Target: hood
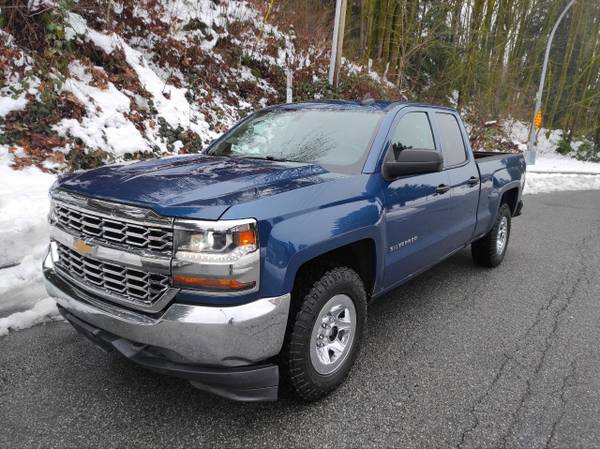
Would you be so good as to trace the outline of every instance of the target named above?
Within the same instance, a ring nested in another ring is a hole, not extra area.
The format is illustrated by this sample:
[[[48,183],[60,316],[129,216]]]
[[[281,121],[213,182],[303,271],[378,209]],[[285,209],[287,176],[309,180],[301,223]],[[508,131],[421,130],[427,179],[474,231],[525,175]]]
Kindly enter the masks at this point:
[[[231,206],[338,178],[345,175],[330,173],[318,165],[250,159],[229,158],[200,155],[174,157],[123,165],[108,166],[66,176],[58,181],[56,188],[87,196],[151,208],[161,215],[179,217],[216,220]]]

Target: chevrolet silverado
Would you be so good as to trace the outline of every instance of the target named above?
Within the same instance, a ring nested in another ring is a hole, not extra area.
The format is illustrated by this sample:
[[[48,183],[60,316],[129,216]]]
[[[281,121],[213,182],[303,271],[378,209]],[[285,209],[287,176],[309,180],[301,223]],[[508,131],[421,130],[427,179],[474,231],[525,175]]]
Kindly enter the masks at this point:
[[[149,369],[187,379],[198,387],[236,400],[276,400],[282,384],[301,401],[317,400],[341,384],[354,363],[366,328],[367,304],[469,245],[475,263],[489,268],[499,265],[507,252],[512,218],[521,213],[526,164],[521,154],[473,153],[461,118],[454,109],[414,103],[325,101],[280,105],[264,109],[245,118],[200,153],[103,167],[62,176],[51,189],[50,244],[43,266],[47,290],[57,301],[61,313],[73,327],[103,349],[114,350]]]

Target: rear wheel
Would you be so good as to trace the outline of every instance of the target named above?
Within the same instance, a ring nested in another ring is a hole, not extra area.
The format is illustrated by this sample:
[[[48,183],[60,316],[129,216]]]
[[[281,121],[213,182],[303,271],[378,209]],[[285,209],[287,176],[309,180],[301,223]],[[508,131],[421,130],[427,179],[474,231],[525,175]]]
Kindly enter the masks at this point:
[[[354,270],[346,267],[335,267],[328,270],[319,270],[323,274],[305,278],[294,294],[295,306],[291,312],[282,358],[282,375],[294,396],[306,401],[313,401],[321,398],[340,385],[348,374],[358,353],[362,333],[366,323],[367,305],[365,290],[362,280]]]
[[[502,204],[499,210],[493,227],[488,234],[471,244],[471,249],[473,260],[479,265],[491,268],[499,265],[502,261],[506,253],[510,235],[511,223],[511,212],[510,207],[506,204]]]

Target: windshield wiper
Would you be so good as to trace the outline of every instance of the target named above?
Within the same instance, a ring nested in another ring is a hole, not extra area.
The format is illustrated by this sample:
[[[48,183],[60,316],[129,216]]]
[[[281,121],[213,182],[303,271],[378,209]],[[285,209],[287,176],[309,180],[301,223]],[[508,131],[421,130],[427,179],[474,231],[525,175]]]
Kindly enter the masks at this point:
[[[241,159],[247,159],[264,160],[280,162],[295,162],[290,160],[281,158],[277,158],[273,156],[267,155],[269,156],[240,156]]]

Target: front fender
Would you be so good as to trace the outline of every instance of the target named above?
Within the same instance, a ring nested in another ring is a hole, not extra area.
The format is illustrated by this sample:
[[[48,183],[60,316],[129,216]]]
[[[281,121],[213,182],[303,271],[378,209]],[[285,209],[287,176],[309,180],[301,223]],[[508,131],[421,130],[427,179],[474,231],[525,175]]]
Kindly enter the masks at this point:
[[[383,247],[379,228],[382,215],[382,208],[379,201],[364,199],[332,205],[325,208],[309,211],[272,224],[265,250],[262,277],[263,295],[270,295],[274,292],[291,292],[298,269],[306,262],[335,249],[365,239],[374,240],[376,253],[376,273],[380,273],[381,256],[378,249]]]

